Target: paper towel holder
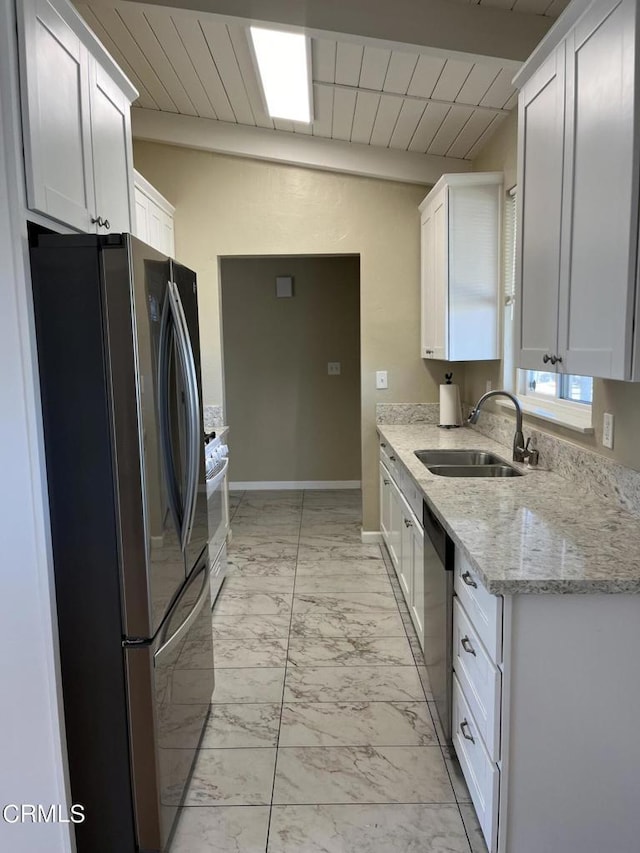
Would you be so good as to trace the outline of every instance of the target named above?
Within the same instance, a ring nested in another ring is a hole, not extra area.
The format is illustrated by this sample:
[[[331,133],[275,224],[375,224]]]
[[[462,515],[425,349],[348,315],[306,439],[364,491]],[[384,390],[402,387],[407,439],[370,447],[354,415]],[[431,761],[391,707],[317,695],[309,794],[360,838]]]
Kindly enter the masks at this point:
[[[443,404],[443,390],[449,387],[452,389],[449,393],[453,394],[455,398],[455,402],[448,400],[449,407],[453,403],[456,414],[454,418],[450,414],[450,419],[457,422],[451,423],[441,423],[437,425],[441,428],[446,429],[460,428],[462,425],[462,417],[460,400],[459,395],[459,390],[457,386],[453,386],[452,380],[453,376],[453,372],[449,372],[445,374],[445,384],[440,386],[440,417],[442,420]]]

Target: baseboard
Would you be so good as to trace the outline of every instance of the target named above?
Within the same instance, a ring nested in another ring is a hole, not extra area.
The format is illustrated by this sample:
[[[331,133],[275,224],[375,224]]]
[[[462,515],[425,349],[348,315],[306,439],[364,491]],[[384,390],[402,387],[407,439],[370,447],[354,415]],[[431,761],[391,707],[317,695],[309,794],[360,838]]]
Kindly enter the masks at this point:
[[[361,540],[363,544],[379,544],[383,543],[383,537],[381,532],[377,531],[369,531],[361,530]]]
[[[304,489],[323,490],[361,489],[361,481],[352,480],[352,481],[341,480],[339,481],[247,481],[229,482],[229,489],[237,491],[282,490],[300,490]]]

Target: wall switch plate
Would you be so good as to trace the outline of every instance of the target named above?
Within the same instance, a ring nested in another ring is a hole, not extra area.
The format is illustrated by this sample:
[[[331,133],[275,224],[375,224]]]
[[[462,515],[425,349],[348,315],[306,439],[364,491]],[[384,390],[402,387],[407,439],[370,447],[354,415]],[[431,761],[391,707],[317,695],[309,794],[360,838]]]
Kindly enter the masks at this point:
[[[614,437],[614,416],[610,413],[604,413],[603,420],[603,433],[602,442],[604,447],[611,449],[613,449]]]
[[[388,382],[387,371],[376,371],[376,389],[383,390],[388,388]]]
[[[328,375],[341,375],[341,362],[328,362],[327,369]]]

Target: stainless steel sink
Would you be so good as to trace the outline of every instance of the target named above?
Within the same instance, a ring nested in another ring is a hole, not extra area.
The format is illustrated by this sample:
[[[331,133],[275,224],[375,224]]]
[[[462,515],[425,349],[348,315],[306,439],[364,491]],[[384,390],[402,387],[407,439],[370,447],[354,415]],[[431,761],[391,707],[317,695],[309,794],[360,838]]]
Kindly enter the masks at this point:
[[[478,450],[420,450],[415,452],[415,455],[428,467],[432,465],[480,465],[507,464],[503,459],[492,453]]]
[[[440,476],[457,477],[508,477],[521,476],[523,473],[498,456],[489,452],[477,450],[421,450],[414,453],[429,471]]]
[[[428,470],[437,475],[448,477],[482,477],[497,478],[522,476],[521,472],[512,466],[504,464],[451,465],[438,465],[428,466]]]

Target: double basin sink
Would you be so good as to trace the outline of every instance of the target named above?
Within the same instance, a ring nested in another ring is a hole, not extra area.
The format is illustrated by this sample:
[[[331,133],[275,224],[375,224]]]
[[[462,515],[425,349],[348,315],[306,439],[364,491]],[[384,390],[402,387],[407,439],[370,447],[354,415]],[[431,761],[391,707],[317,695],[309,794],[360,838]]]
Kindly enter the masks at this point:
[[[414,453],[430,472],[439,476],[456,477],[484,477],[497,478],[521,476],[523,473],[493,453],[476,450],[419,450]]]

